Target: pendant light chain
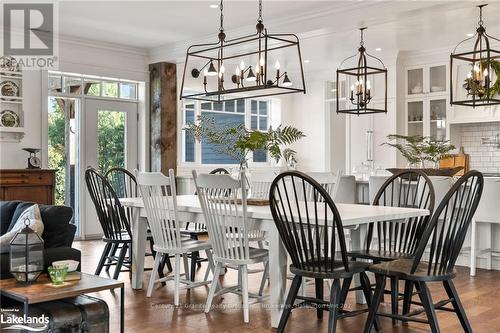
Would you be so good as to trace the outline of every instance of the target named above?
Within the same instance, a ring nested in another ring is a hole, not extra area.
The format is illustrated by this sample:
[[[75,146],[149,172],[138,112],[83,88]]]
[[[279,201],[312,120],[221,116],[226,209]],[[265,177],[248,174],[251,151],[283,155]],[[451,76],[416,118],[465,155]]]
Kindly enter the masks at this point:
[[[259,13],[258,22],[263,22],[262,13],[262,0],[259,0]]]
[[[224,27],[223,25],[224,21],[223,6],[223,0],[221,0],[220,3],[220,31],[222,32],[224,31]]]
[[[364,46],[364,29],[367,29],[365,28],[361,28],[360,31],[360,46]]]

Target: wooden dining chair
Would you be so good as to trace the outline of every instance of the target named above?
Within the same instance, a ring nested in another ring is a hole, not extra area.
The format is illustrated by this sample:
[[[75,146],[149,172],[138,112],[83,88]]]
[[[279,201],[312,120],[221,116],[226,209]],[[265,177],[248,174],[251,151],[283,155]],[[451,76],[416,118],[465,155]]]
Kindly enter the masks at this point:
[[[325,188],[311,177],[298,171],[290,171],[279,174],[272,184],[270,194],[270,206],[272,215],[282,241],[292,261],[290,269],[294,276],[286,301],[277,331],[283,333],[292,309],[306,305],[314,305],[317,310],[317,317],[322,318],[324,310],[329,311],[328,333],[335,332],[337,320],[345,317],[349,317],[366,312],[366,310],[348,311],[343,306],[341,302],[345,298],[354,275],[359,274],[362,287],[368,304],[371,304],[371,293],[369,280],[365,272],[370,263],[349,261],[344,236],[344,229],[341,218],[331,197]],[[311,278],[315,280],[316,298],[297,295],[304,278]],[[324,301],[324,279],[333,280],[330,290],[330,300]],[[304,301],[295,305],[296,299]],[[342,287],[339,283],[343,278]]]
[[[369,224],[365,245],[363,249],[349,252],[349,256],[355,260],[362,259],[377,263],[404,258],[413,258],[424,230],[430,218],[430,216],[416,217],[401,221],[382,221]],[[374,198],[373,206],[382,206],[427,209],[432,214],[434,207],[434,191],[432,183],[426,174],[420,171],[410,171],[406,170],[395,174],[385,181]],[[391,290],[386,292],[391,294],[391,306],[394,315],[398,313],[399,290],[397,277],[391,277]]]
[[[453,282],[456,272],[454,267],[467,233],[470,224],[481,198],[483,187],[483,175],[477,171],[470,171],[460,178],[443,198],[423,232],[419,240],[414,258],[399,259],[370,266],[369,270],[375,274],[377,283],[376,289],[364,330],[365,333],[369,333],[377,316],[385,316],[405,322],[412,321],[429,323],[432,333],[440,332],[435,310],[442,310],[455,312],[465,332],[471,333],[472,329]],[[405,281],[405,286],[411,286],[404,291],[406,295],[403,307],[403,315],[383,313],[378,312],[387,277]],[[442,282],[448,298],[434,304],[427,284],[437,282]],[[410,312],[412,285],[415,285],[423,308]],[[424,253],[428,244],[431,250],[427,261],[423,260]],[[427,320],[414,317],[424,312],[426,313]],[[452,308],[444,307],[451,302]]]
[[[189,236],[192,239],[197,240],[201,237],[208,236],[206,225],[202,223],[194,222],[187,222],[185,229],[181,230],[181,234]],[[207,258],[200,257],[199,252],[195,251],[187,256],[191,259],[190,277],[193,282],[195,280],[196,270],[197,266],[201,268],[201,263],[209,261]],[[229,174],[229,171],[224,168],[217,168],[210,171],[210,174]],[[207,270],[205,276],[205,282],[208,278],[209,270]]]
[[[105,246],[94,275],[100,275],[103,267],[115,266],[115,270],[113,275],[113,279],[117,279],[124,266],[130,269],[131,263],[130,257],[126,258],[127,251],[131,250],[132,241],[130,225],[126,212],[113,188],[105,177],[92,168],[88,168],[85,173],[85,179],[88,191],[95,208],[104,235],[101,239],[105,242]],[[110,253],[113,248],[120,249],[118,257]]]
[[[268,249],[250,247],[249,233],[252,229],[248,226],[247,214],[246,181],[241,181],[234,179],[228,175],[216,175],[202,174],[198,175],[193,169],[193,177],[196,185],[198,196],[204,215],[210,239],[213,245],[213,255],[216,266],[205,309],[206,314],[210,311],[213,299],[219,283],[218,277],[223,266],[238,269],[238,286],[220,289],[216,296],[229,292],[241,293],[243,300],[244,323],[249,323],[249,317],[248,265],[268,262]],[[240,179],[245,179],[243,172]],[[267,279],[264,273],[262,280]]]
[[[113,188],[116,194],[120,198],[135,198],[140,196],[135,176],[129,171],[123,168],[116,167],[108,170],[104,175],[104,176]],[[146,254],[146,256],[155,256],[155,252],[153,249],[153,240],[148,226],[147,240],[148,240],[151,252]],[[172,268],[169,256],[165,256],[165,262],[159,268],[159,273],[162,278],[163,276],[163,268],[166,264],[169,271],[171,272]],[[124,207],[129,222],[133,221],[134,208],[130,207]],[[115,243],[110,252],[110,256],[115,256],[115,255],[118,248]],[[107,266],[105,270],[108,271],[110,266]]]
[[[179,305],[179,297],[180,283],[186,284],[186,288],[192,288],[208,284],[210,281],[194,282],[189,279],[189,273],[187,257],[188,253],[196,251],[205,251],[209,261],[209,267],[212,267],[211,244],[207,241],[190,239],[181,236],[181,222],[178,217],[177,206],[175,176],[173,170],[169,169],[169,178],[159,172],[148,173],[144,172],[139,172],[137,176],[137,181],[144,204],[154,242],[154,249],[157,254],[155,258],[154,266],[147,292],[147,297],[151,296],[154,284],[159,282],[168,281],[174,279],[175,288],[174,291],[174,305]],[[175,255],[174,276],[169,276],[157,279],[156,273],[161,261],[161,257],[170,254]],[[180,266],[181,256],[183,257],[184,263],[184,273],[185,279],[181,279]]]

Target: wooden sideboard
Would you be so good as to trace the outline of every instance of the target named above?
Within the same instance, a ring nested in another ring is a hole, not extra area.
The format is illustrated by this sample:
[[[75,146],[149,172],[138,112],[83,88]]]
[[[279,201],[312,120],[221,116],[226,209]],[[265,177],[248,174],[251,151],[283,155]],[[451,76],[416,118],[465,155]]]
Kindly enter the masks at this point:
[[[18,200],[34,202],[40,204],[54,205],[55,179],[55,170],[35,169],[2,169],[0,172],[0,200],[7,201],[14,200]]]

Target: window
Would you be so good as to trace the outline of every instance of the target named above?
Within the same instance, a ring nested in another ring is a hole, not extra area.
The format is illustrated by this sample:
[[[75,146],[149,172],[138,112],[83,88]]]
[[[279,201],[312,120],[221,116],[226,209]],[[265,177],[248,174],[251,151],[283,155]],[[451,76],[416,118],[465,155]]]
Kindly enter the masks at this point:
[[[67,74],[55,72],[49,72],[48,79],[48,90],[49,94],[82,95],[101,97],[105,97],[117,99],[136,100],[138,99],[138,83],[134,82],[116,79],[103,78],[92,76],[73,74]]]
[[[195,121],[197,115],[203,115],[213,117],[217,123],[232,126],[243,124],[248,128],[261,131],[267,131],[271,123],[270,114],[270,101],[258,100],[252,100],[246,101],[241,99],[220,103],[209,102],[201,101],[185,100],[183,104],[183,125],[185,126]],[[191,135],[183,131],[182,140],[182,158],[184,162],[194,163],[197,162],[210,165],[235,164],[239,163],[234,158],[220,153],[214,150],[214,146],[206,142],[197,143]],[[263,149],[262,151],[255,151],[253,155],[253,162],[262,163],[268,163],[268,153]],[[195,149],[199,149],[200,153],[198,158]]]

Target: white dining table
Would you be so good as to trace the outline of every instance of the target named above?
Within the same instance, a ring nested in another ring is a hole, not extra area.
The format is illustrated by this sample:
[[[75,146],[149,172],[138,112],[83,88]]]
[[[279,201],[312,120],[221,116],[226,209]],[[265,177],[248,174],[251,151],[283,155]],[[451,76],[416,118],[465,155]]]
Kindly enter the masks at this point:
[[[271,311],[271,321],[272,327],[277,327],[280,319],[282,307],[286,296],[287,257],[286,251],[273,220],[269,206],[257,206],[247,205],[248,222],[252,224],[252,228],[266,231],[269,243],[270,292],[269,307]],[[410,218],[429,215],[429,211],[425,209],[404,208],[353,204],[336,204],[344,226],[350,230],[351,246],[353,250],[361,249],[366,233],[369,222],[402,220]],[[132,288],[141,289],[143,285],[143,280],[146,240],[147,234],[147,215],[141,198],[124,198],[120,200],[123,206],[135,208],[133,212],[132,231],[133,242],[132,259]],[[197,195],[177,195],[178,219],[184,222],[191,222],[204,223],[202,210]],[[356,292],[356,301],[361,304],[364,300],[361,292]]]

